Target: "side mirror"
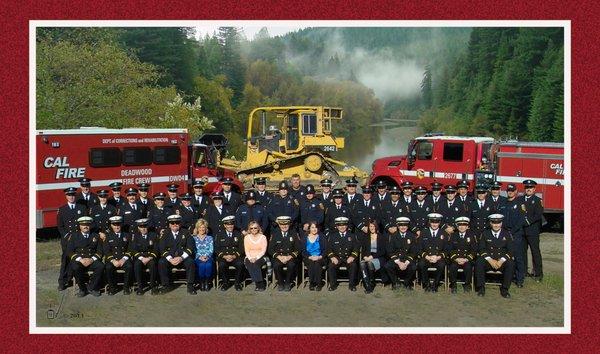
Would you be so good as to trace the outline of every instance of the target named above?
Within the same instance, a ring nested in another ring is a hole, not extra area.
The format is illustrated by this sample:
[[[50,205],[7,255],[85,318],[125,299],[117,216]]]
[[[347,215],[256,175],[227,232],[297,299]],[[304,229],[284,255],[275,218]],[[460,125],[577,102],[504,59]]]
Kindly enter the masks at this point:
[[[415,161],[415,157],[411,155],[410,154],[407,158],[408,165],[410,166],[414,165]]]

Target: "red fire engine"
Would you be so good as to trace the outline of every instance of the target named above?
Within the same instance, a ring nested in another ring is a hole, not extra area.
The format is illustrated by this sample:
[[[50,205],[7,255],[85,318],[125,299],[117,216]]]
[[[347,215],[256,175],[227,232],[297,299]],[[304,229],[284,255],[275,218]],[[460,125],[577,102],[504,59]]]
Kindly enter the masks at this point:
[[[36,223],[38,229],[56,226],[56,213],[59,207],[65,203],[63,189],[70,187],[79,187],[79,179],[83,177],[91,178],[92,191],[107,189],[109,184],[116,181],[123,182],[123,188],[134,187],[140,183],[151,183],[149,194],[166,191],[167,184],[176,183],[181,186],[180,193],[186,192],[194,178],[203,178],[207,184],[204,189],[205,194],[221,187],[219,180],[223,177],[234,177],[235,189],[242,191],[243,187],[232,171],[216,167],[214,147],[192,142],[186,129],[123,129],[83,128],[69,130],[36,130]]]
[[[563,195],[564,191],[564,149],[562,143],[508,142],[499,142],[489,137],[476,137],[448,136],[441,134],[428,134],[410,141],[406,155],[386,157],[373,161],[370,184],[383,180],[389,185],[398,185],[405,180],[427,187],[435,181],[445,184],[453,184],[462,179],[469,181],[471,190],[477,182],[489,183],[495,181],[517,184],[519,190],[523,191],[522,181],[533,178],[538,184],[536,192],[543,200],[546,213],[563,213],[564,207]]]

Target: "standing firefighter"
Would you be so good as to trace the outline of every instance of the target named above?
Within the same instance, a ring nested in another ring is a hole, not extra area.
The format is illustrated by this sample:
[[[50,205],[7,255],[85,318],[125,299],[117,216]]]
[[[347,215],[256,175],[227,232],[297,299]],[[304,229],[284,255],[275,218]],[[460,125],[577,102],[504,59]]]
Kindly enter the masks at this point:
[[[532,261],[533,267],[533,271],[532,275],[537,282],[541,282],[543,277],[542,258],[539,245],[539,237],[542,223],[543,209],[542,201],[535,193],[537,183],[533,180],[526,180],[523,182],[525,189],[525,195],[521,197],[521,207],[525,214],[524,238],[523,247],[524,264],[527,268],[528,263],[527,250],[528,246],[531,250]]]
[[[85,206],[80,204],[76,204],[76,187],[65,188],[64,192],[66,197],[67,203],[59,208],[57,215],[57,224],[61,239],[61,264],[58,281],[58,290],[61,291],[67,288],[73,276],[73,274],[70,266],[69,268],[69,259],[67,249],[67,245],[72,233],[78,231],[78,226],[77,222],[78,218],[85,216],[86,212]]]

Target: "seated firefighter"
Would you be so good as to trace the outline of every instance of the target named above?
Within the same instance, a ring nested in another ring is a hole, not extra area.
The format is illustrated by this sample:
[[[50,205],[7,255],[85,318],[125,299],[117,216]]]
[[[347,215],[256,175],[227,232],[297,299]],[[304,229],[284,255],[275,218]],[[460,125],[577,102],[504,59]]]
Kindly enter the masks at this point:
[[[491,229],[487,229],[482,233],[478,248],[479,252],[479,258],[477,259],[475,272],[476,288],[478,292],[478,296],[485,296],[485,273],[492,270],[502,272],[503,279],[500,289],[501,297],[510,298],[509,290],[514,272],[514,264],[513,257],[514,247],[513,238],[509,231],[502,228],[502,223],[504,216],[501,214],[493,214],[488,217],[490,223]]]
[[[397,231],[387,235],[387,254],[390,260],[384,265],[392,284],[392,290],[396,290],[400,288],[400,284],[398,280],[398,275],[402,276],[404,287],[408,290],[412,290],[417,266],[418,245],[416,241],[416,236],[413,232],[409,230],[410,218],[406,217],[399,217],[396,219]]]
[[[100,296],[99,288],[101,283],[104,266],[101,260],[102,254],[99,237],[96,233],[89,233],[93,219],[87,216],[83,216],[77,219],[79,226],[79,230],[71,234],[68,240],[66,249],[70,262],[79,290],[75,296],[80,297],[86,296],[88,292],[94,296]],[[88,270],[93,271],[88,283],[86,283],[86,274]]]
[[[122,231],[123,223],[123,217],[118,215],[109,218],[110,225],[110,229],[103,243],[103,251],[105,258],[105,272],[107,277],[108,285],[107,295],[115,295],[117,291],[116,284],[116,274],[118,269],[122,269],[125,273],[124,278],[123,295],[130,295],[131,291],[132,265],[128,251],[129,250],[130,234]]]
[[[220,287],[221,291],[226,291],[231,286],[228,275],[229,266],[235,267],[235,280],[234,284],[236,291],[242,291],[242,280],[244,268],[243,256],[244,252],[244,243],[243,236],[240,231],[235,230],[235,215],[224,216],[222,220],[223,227],[216,235],[214,246],[218,267],[218,271],[221,281]]]
[[[328,266],[329,287],[328,290],[333,291],[338,288],[337,275],[338,269],[342,266],[346,266],[348,271],[349,283],[349,289],[356,292],[356,279],[358,266],[359,246],[358,239],[348,230],[349,218],[343,217],[337,217],[334,221],[337,230],[333,231],[328,234],[328,247],[327,256],[330,262]]]
[[[450,284],[451,293],[457,293],[456,285],[458,276],[458,270],[462,269],[464,274],[465,280],[463,287],[464,292],[469,292],[471,289],[471,283],[473,274],[473,270],[477,249],[477,243],[475,235],[469,228],[470,219],[466,216],[455,218],[455,223],[457,231],[450,236],[448,258],[448,273]]]
[[[167,293],[173,289],[171,278],[171,269],[175,267],[178,268],[184,268],[186,272],[187,290],[188,294],[194,295],[198,292],[194,289],[195,275],[195,269],[194,256],[195,242],[189,231],[181,228],[181,216],[175,214],[167,217],[169,229],[162,233],[159,239],[158,246],[158,250],[161,255],[158,264],[158,268],[160,279],[162,286],[159,293],[163,294]]]

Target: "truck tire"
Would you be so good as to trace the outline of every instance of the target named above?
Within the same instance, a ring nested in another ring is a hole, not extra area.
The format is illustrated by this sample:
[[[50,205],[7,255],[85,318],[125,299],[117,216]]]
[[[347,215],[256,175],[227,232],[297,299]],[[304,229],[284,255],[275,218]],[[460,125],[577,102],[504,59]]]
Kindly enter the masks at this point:
[[[321,169],[323,165],[323,161],[321,157],[318,155],[314,154],[308,156],[304,159],[304,163],[305,169],[311,172],[317,172]]]

